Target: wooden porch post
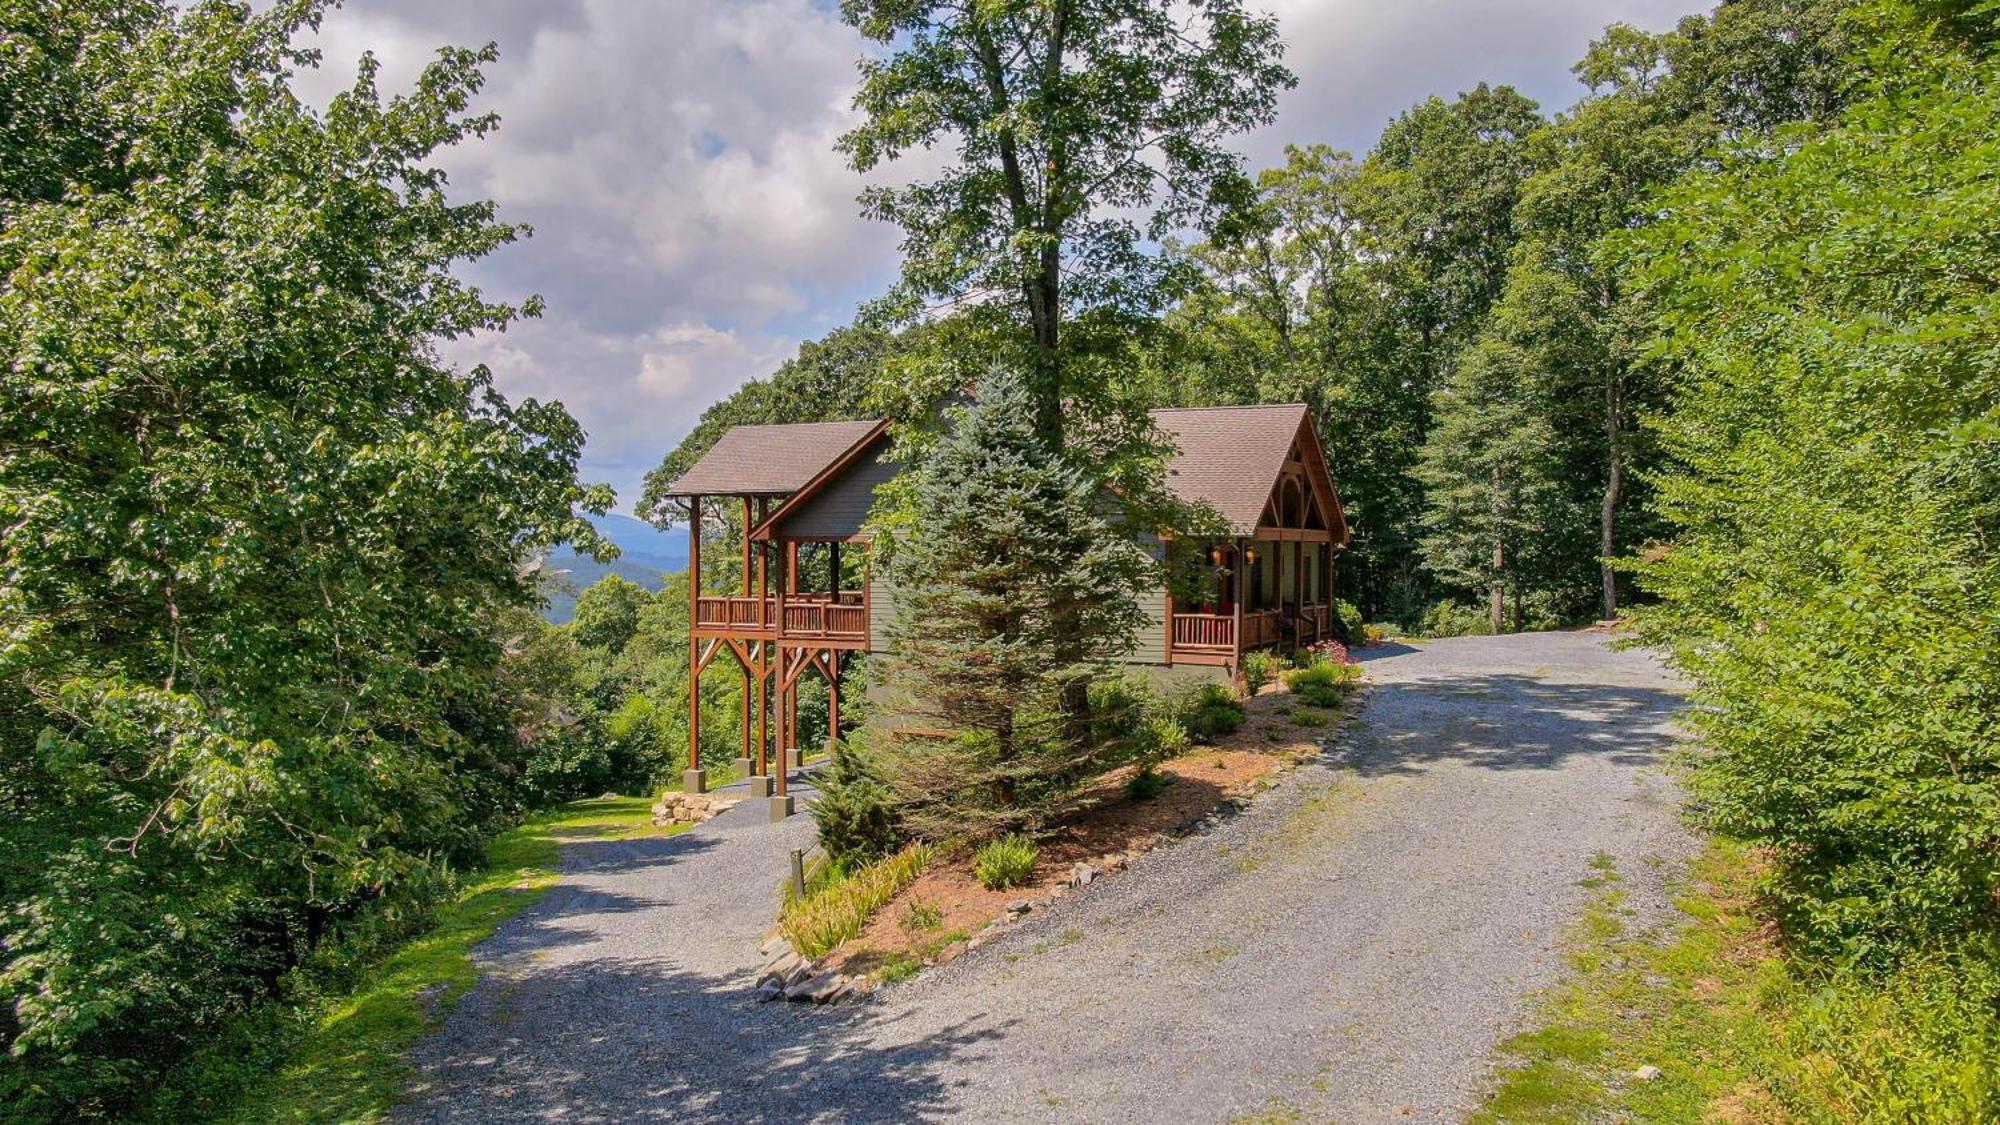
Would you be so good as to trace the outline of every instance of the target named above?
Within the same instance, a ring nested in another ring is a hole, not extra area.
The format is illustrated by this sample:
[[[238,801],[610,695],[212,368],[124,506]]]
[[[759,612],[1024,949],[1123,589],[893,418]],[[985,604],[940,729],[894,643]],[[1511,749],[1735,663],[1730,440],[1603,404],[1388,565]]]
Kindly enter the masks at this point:
[[[1305,619],[1305,607],[1303,576],[1303,542],[1296,540],[1292,540],[1292,576],[1294,620],[1301,621]]]
[[[773,708],[778,734],[776,750],[777,760],[775,767],[776,795],[781,798],[788,795],[788,778],[790,762],[789,741],[791,736],[785,721],[785,708],[792,691],[789,681],[789,659],[786,648],[780,644],[776,672],[776,700]]]
[[[1233,564],[1234,603],[1233,610],[1235,668],[1240,668],[1245,650],[1245,599],[1247,583],[1244,540],[1239,536],[1235,541]]]
[[[828,748],[829,759],[833,755],[840,733],[839,664],[839,657],[836,651],[830,653],[827,664],[828,672]]]
[[[684,792],[705,792],[705,778],[700,763],[700,680],[701,666],[699,646],[695,633],[701,587],[701,496],[689,497],[689,522],[690,540],[689,557],[690,667],[688,727],[689,735],[689,762],[683,784]]]

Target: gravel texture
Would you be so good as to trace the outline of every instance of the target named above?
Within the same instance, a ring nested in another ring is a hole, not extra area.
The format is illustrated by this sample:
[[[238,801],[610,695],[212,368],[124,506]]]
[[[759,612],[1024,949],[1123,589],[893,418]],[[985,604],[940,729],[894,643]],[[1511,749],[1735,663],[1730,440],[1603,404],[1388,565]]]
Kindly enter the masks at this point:
[[[749,987],[789,850],[809,841],[809,816],[771,826],[755,801],[670,840],[571,845],[564,883],[481,947],[488,973],[414,1055],[419,1080],[401,1120],[754,1121],[990,1120],[1200,1122],[1266,1112],[1308,1121],[1457,1120],[1478,1103],[1498,1040],[1531,1022],[1533,995],[1559,978],[1563,932],[1584,907],[1593,856],[1613,857],[1642,923],[1667,916],[1664,883],[1694,851],[1662,762],[1681,702],[1674,679],[1645,653],[1615,652],[1596,634],[1556,633],[1390,646],[1364,652],[1372,685],[1359,721],[1248,810],[1065,898],[969,955],[859,1004],[823,1009],[754,1002]]]

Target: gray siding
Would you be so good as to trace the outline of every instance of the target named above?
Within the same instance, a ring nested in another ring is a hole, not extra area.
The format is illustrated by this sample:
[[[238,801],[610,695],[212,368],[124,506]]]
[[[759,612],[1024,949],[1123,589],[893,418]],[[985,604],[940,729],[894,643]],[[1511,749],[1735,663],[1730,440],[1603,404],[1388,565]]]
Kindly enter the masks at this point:
[[[1167,604],[1166,589],[1162,586],[1140,592],[1138,599],[1147,621],[1141,628],[1134,649],[1120,660],[1125,663],[1148,664],[1166,664],[1165,623]]]
[[[843,538],[859,534],[874,502],[876,488],[896,476],[900,466],[881,457],[882,449],[878,447],[801,505],[777,530],[781,536],[812,538]]]
[[[868,583],[870,606],[870,634],[868,652],[887,652],[891,646],[889,630],[896,608],[896,589],[886,580],[878,574],[871,572]]]

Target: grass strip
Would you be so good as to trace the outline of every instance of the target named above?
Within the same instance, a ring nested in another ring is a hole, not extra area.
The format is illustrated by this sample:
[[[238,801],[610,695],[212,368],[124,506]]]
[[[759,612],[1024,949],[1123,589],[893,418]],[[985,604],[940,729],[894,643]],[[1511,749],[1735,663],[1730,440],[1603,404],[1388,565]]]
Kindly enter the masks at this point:
[[[277,1059],[268,1060],[261,1077],[250,1077],[231,1106],[216,1117],[235,1122],[361,1122],[379,1120],[402,1093],[412,1072],[405,1054],[425,1032],[436,1026],[480,975],[470,954],[500,926],[540,899],[559,879],[559,845],[566,842],[620,840],[673,834],[687,826],[654,827],[650,820],[651,797],[613,797],[580,801],[549,810],[494,838],[487,847],[487,868],[470,875],[458,898],[439,910],[434,925],[379,961],[347,994],[322,999],[298,1013],[293,1025],[300,1028]]]

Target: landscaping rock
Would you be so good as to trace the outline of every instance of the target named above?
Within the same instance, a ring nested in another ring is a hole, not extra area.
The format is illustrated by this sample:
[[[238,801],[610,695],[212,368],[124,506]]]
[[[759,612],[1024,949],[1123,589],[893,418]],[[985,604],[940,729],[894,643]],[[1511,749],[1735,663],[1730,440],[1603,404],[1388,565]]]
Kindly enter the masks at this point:
[[[847,995],[853,990],[848,977],[836,971],[828,971],[796,985],[787,988],[784,994],[788,1001],[822,1004],[833,1002]]]
[[[663,794],[652,810],[652,822],[655,826],[701,823],[737,804],[740,798],[716,793],[670,792]]]
[[[757,988],[756,995],[758,1002],[765,1003],[780,1000],[785,997],[785,988],[775,980],[767,980]]]
[[[1073,867],[1070,878],[1070,885],[1078,887],[1089,885],[1097,876],[1098,872],[1095,867],[1087,863],[1078,863]]]
[[[1649,1082],[1659,1077],[1662,1072],[1659,1067],[1652,1065],[1644,1065],[1632,1072],[1631,1076],[1634,1080],[1642,1082]]]
[[[1032,910],[1032,903],[1025,899],[1019,899],[1009,902],[1006,908],[1008,915],[1015,917],[1024,916]]]

